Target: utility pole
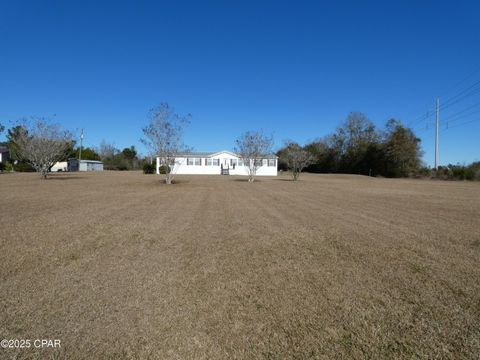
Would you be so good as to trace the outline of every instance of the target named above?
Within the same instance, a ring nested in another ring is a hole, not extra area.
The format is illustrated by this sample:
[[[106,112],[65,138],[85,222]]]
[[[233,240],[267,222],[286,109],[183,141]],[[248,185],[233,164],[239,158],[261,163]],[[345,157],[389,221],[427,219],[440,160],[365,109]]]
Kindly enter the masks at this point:
[[[79,158],[79,162],[81,161],[82,149],[84,136],[83,129],[81,130],[80,141],[80,145]]]
[[[437,98],[436,101],[436,118],[435,137],[435,169],[438,170],[438,142],[439,124],[439,110],[440,112],[439,105],[439,98]]]

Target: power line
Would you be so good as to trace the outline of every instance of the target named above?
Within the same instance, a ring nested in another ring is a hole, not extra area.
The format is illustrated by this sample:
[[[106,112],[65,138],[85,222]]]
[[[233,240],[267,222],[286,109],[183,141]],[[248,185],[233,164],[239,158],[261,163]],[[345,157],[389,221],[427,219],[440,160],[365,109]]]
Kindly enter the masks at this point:
[[[441,98],[445,97],[448,93],[452,92],[452,90],[456,88],[461,84],[472,77],[479,72],[480,72],[480,67],[478,67],[472,72],[464,78],[451,87],[451,89],[445,93],[440,96]],[[448,98],[447,99],[448,101]]]
[[[412,121],[409,122],[408,126],[413,128],[418,124],[427,119],[435,115],[436,111],[434,106],[433,108],[429,108],[425,114],[421,114]],[[444,93],[439,97],[441,98],[450,93],[455,89],[478,73],[480,72],[480,66],[466,76],[451,87],[451,89]],[[476,82],[460,92],[458,95],[451,96],[444,101],[442,106],[442,110],[454,105],[453,103],[449,105],[449,103],[457,98],[480,83],[480,81]],[[456,103],[473,94],[467,94],[463,99],[457,99]]]
[[[454,114],[449,116],[449,119],[454,118],[463,113],[467,111],[480,105],[480,102],[478,102]]]
[[[475,114],[480,113],[480,110],[476,110],[458,117],[452,119],[448,119],[448,123],[454,123],[462,119],[464,119],[470,116]]]
[[[412,123],[408,126],[413,128],[417,126],[417,125],[435,114],[435,109],[431,110],[426,110],[428,111],[424,114],[419,116],[413,120],[413,124],[412,122],[409,123]]]
[[[443,110],[452,106],[458,103],[466,98],[479,92],[480,92],[480,87],[476,88],[475,87],[480,84],[480,80],[463,90],[455,96],[451,97],[444,102],[441,108]]]
[[[470,120],[462,123],[456,124],[455,125],[445,129],[440,132],[442,133],[453,128],[460,127],[464,125],[466,125],[480,120],[480,118],[475,118],[477,119]]]
[[[447,122],[447,128],[440,131],[440,110],[445,110],[450,108],[470,97],[480,92],[480,79],[471,84],[454,95],[450,96],[446,100],[442,101],[442,106],[440,106],[439,98],[437,97],[435,106],[433,112],[431,108],[429,108],[426,113],[419,116],[409,123],[412,129],[416,128],[425,121],[426,129],[427,132],[429,123],[428,119],[435,115],[435,130],[434,134],[428,133],[423,137],[430,138],[431,135],[435,135],[434,142],[434,151],[435,153],[434,164],[436,170],[438,168],[439,150],[439,133],[443,133],[449,129],[467,125],[480,119],[475,119],[460,123],[457,123],[453,126],[449,127],[448,123],[456,122],[480,111],[478,110],[471,112],[467,112],[478,106],[480,103],[471,104],[468,106],[450,116],[446,116]],[[453,86],[450,92],[471,78],[480,71],[480,67]]]
[[[434,109],[431,113],[430,111],[421,118],[414,123],[409,126],[410,128],[415,129],[419,128],[419,127],[424,125],[424,123],[422,123],[435,115],[435,111]],[[425,124],[427,124],[426,122]]]

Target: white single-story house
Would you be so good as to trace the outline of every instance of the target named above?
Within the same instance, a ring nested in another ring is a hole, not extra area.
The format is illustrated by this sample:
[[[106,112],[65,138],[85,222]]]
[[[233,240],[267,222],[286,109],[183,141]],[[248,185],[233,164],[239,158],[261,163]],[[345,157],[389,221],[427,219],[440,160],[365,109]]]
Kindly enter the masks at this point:
[[[4,163],[8,161],[9,159],[9,150],[8,148],[4,146],[0,146],[0,163]]]
[[[222,151],[214,153],[190,153],[178,154],[175,158],[175,164],[172,170],[173,174],[189,174],[222,175],[240,175],[249,176],[248,171],[239,155],[229,151]],[[278,156],[273,155],[267,155],[257,160],[260,166],[256,172],[256,176],[277,176],[278,160]],[[160,175],[160,168],[162,164],[161,157],[157,156],[156,165],[156,172]]]
[[[51,172],[66,172],[68,168],[68,163],[67,161],[64,161],[60,162],[56,162],[50,169]]]
[[[68,168],[67,166],[68,171],[103,171],[103,162],[99,161],[89,160],[80,160],[72,158],[68,160]]]

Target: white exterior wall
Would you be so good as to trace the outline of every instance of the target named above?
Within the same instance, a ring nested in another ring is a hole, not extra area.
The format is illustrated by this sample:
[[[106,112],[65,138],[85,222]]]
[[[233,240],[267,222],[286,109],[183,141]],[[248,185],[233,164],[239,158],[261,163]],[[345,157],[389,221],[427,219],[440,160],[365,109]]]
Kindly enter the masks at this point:
[[[239,160],[238,156],[232,153],[224,151],[208,157],[204,156],[195,156],[193,155],[190,157],[201,158],[201,165],[187,165],[187,157],[176,158],[176,163],[173,170],[173,174],[185,174],[221,175],[221,165],[223,164],[224,168],[229,168],[229,175],[241,175],[246,176],[248,175],[248,171],[246,167],[236,165],[234,170],[230,163],[230,159]],[[257,169],[256,176],[277,176],[278,159],[275,159],[275,166],[268,166],[268,160],[263,160],[264,164],[259,168]],[[207,158],[212,159],[219,159],[219,165],[210,166],[205,163]],[[160,162],[160,158],[157,157],[156,167],[157,171],[159,175]]]
[[[66,162],[58,162],[54,164],[50,170],[51,172],[66,171],[67,171],[68,165],[69,164],[65,161]]]
[[[1,164],[2,160],[3,153],[0,152],[0,162]]]

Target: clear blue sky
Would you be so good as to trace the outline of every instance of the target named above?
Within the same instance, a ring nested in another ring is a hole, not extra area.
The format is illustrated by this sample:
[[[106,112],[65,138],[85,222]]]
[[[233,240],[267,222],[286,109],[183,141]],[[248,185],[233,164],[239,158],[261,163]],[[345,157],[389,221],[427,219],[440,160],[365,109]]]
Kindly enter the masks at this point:
[[[0,122],[6,125],[25,116],[55,116],[55,121],[78,134],[80,127],[85,129],[87,146],[97,146],[103,138],[121,148],[134,144],[144,152],[139,140],[150,108],[165,100],[180,113],[190,113],[194,116],[185,136],[186,143],[201,152],[233,148],[235,138],[246,130],[260,129],[274,134],[277,149],[285,138],[303,143],[331,133],[345,118],[350,111],[362,111],[380,127],[391,116],[413,125],[422,140],[426,163],[433,164],[433,126],[419,117],[433,107],[436,95],[445,101],[480,80],[480,5],[475,1],[311,1],[98,1],[0,0]],[[440,135],[440,163],[480,161],[480,113],[454,120]],[[442,130],[446,127],[447,118],[471,106],[473,112],[480,109],[480,93],[476,92],[441,112]]]

